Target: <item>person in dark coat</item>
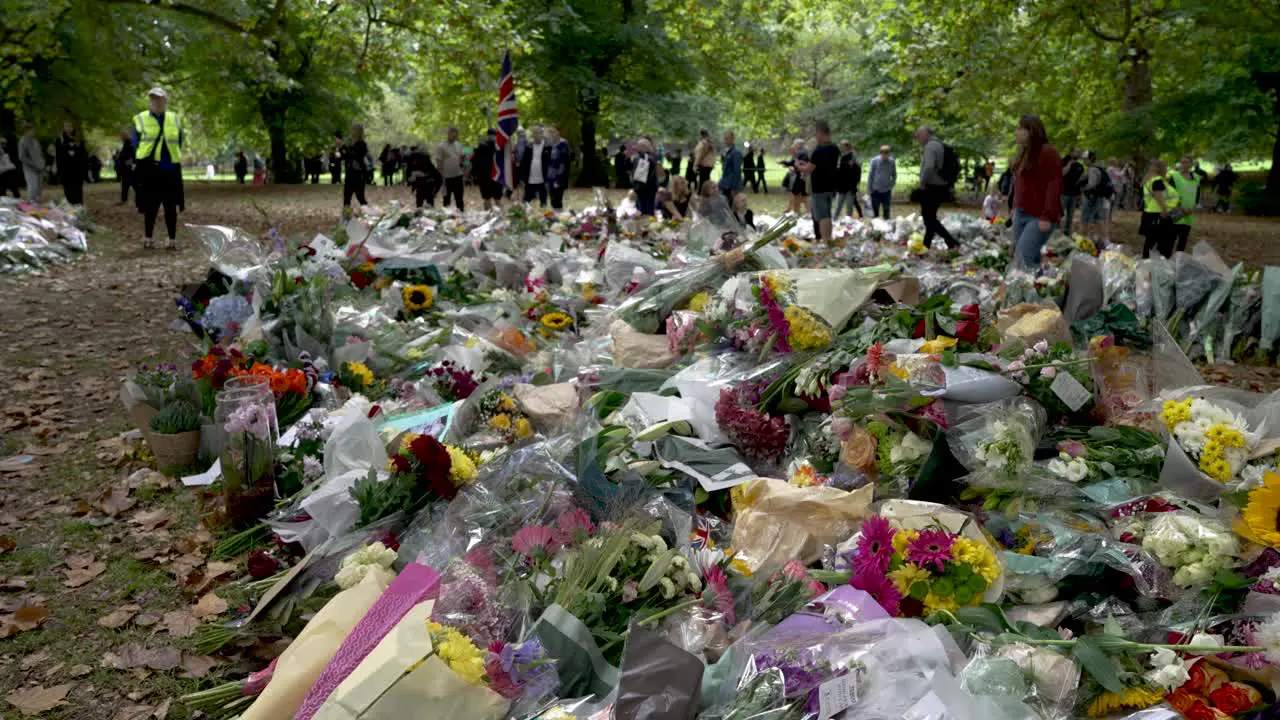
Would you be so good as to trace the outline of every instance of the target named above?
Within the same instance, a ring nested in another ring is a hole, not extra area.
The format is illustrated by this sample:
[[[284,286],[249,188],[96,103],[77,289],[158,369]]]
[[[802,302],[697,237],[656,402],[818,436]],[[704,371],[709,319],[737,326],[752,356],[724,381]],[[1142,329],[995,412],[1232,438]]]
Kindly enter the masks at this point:
[[[429,154],[417,146],[413,146],[405,158],[405,167],[406,181],[414,190],[417,208],[422,208],[424,204],[434,207],[435,197],[442,183],[442,178],[431,159]]]
[[[558,127],[552,126],[549,130],[549,144],[551,145],[550,168],[546,178],[550,195],[552,208],[556,210],[562,210],[564,195],[568,187],[571,172],[572,152],[570,145],[562,136]]]
[[[536,196],[541,207],[546,207],[548,197],[547,193],[548,175],[551,169],[552,155],[552,144],[545,142],[543,127],[535,126],[532,132],[533,140],[525,144],[524,149],[519,161],[518,183],[524,186],[523,202],[529,204]]]
[[[122,130],[120,134],[122,143],[121,147],[115,156],[114,169],[121,186],[121,198],[119,204],[123,205],[128,202],[129,193],[134,181],[135,150],[130,131]]]
[[[87,169],[87,151],[74,123],[69,120],[64,123],[63,131],[55,141],[55,155],[58,174],[63,186],[66,200],[73,205],[83,205],[83,187]]]
[[[616,153],[613,157],[614,172],[615,178],[615,187],[618,189],[626,189],[630,188],[632,184],[630,176],[630,162],[625,149],[625,145],[620,145]]]
[[[243,151],[238,151],[236,157],[233,168],[237,184],[245,184],[245,179],[248,173],[248,161],[247,157]]]

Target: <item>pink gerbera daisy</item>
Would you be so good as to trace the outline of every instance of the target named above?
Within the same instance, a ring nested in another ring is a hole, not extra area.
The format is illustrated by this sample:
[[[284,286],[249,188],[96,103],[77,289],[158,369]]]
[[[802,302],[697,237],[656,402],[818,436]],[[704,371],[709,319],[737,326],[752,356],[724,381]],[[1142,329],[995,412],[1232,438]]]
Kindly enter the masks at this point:
[[[704,575],[704,589],[700,597],[705,603],[723,615],[727,625],[736,625],[736,615],[732,596],[729,590],[727,576],[721,568],[713,565]]]
[[[516,552],[531,560],[550,557],[560,545],[555,531],[548,526],[536,525],[523,528],[516,533],[511,542],[512,549]]]
[[[861,528],[861,535],[857,544],[858,553],[854,561],[856,567],[866,569],[872,569],[882,574],[887,570],[893,555],[893,547],[892,542],[896,532],[888,520],[878,516],[873,516],[864,521]]]
[[[855,570],[855,574],[850,578],[850,585],[869,594],[889,615],[895,616],[899,615],[902,596],[893,582],[882,573],[870,570],[860,572]]]
[[[596,529],[588,513],[580,507],[560,514],[556,522],[557,528],[560,532],[565,543],[572,542],[582,542],[587,538],[593,535]]]
[[[918,537],[908,543],[905,554],[907,560],[923,567],[929,564],[933,564],[937,571],[943,572],[945,562],[951,560],[951,549],[953,542],[953,536],[941,530],[923,530]]]

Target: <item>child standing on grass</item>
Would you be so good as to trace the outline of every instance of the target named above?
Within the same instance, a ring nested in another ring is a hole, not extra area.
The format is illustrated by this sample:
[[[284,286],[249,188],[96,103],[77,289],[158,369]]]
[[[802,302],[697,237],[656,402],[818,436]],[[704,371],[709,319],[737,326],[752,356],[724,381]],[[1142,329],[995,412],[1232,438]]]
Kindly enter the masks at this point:
[[[983,217],[989,222],[994,223],[998,216],[999,200],[999,196],[996,188],[991,188],[984,200],[983,205]]]

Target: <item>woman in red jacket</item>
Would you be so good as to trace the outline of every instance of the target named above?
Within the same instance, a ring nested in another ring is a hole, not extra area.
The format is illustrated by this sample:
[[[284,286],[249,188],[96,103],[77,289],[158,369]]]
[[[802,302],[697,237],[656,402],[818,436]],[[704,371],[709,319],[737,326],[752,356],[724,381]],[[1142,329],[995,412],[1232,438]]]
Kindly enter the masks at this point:
[[[1014,213],[1012,227],[1015,239],[1016,261],[1028,268],[1039,268],[1042,250],[1061,217],[1062,173],[1059,152],[1048,141],[1044,124],[1038,116],[1022,115],[1016,133],[1018,149],[1011,167],[1015,174],[1013,201]]]

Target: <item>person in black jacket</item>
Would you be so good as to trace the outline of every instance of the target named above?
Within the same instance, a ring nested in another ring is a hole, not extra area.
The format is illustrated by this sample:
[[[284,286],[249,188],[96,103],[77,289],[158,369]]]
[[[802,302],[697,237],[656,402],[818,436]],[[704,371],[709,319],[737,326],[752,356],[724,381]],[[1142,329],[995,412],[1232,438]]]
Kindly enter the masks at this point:
[[[499,205],[504,195],[504,185],[493,179],[494,164],[501,159],[497,150],[496,141],[497,134],[495,129],[491,128],[487,132],[485,139],[478,143],[472,154],[470,170],[473,181],[479,189],[486,210]]]
[[[636,144],[636,153],[632,159],[631,167],[635,169],[633,174],[642,176],[641,180],[632,180],[632,188],[636,195],[638,209],[641,214],[654,216],[656,208],[656,199],[658,188],[658,168],[659,162],[654,151],[651,140],[642,137]]]
[[[519,162],[518,183],[524,185],[523,203],[531,203],[536,195],[538,199],[540,207],[546,208],[548,198],[547,189],[547,178],[551,171],[552,155],[552,145],[546,142],[542,126],[534,126],[532,134],[532,141],[527,142]]]
[[[570,145],[561,135],[558,127],[552,126],[549,131],[549,142],[551,146],[550,161],[550,169],[547,176],[552,208],[556,210],[562,210],[564,195],[567,189],[571,172],[572,152]]]
[[[119,204],[123,205],[128,202],[129,191],[133,184],[133,174],[135,163],[135,151],[130,132],[123,129],[120,134],[122,142],[121,148],[116,154],[114,162],[114,169],[121,186],[121,198]]]
[[[83,205],[83,186],[87,170],[87,151],[74,123],[69,120],[64,123],[63,131],[55,141],[55,154],[58,174],[63,186],[67,202],[73,205]]]
[[[404,161],[406,180],[414,190],[417,208],[422,208],[424,203],[434,208],[435,198],[443,179],[431,159],[429,154],[417,146],[412,146]]]
[[[236,157],[233,168],[237,183],[243,185],[248,172],[248,161],[247,157],[243,151],[238,151]]]
[[[346,179],[343,192],[343,205],[344,209],[350,208],[352,197],[358,200],[362,206],[368,205],[365,195],[365,190],[368,180],[368,148],[364,138],[364,130],[362,124],[356,123],[352,125],[350,141],[341,148],[343,161],[346,166]]]
[[[617,152],[614,156],[615,186],[618,189],[626,189],[631,187],[632,183],[629,169],[630,163],[625,150],[625,143],[620,145]]]
[[[833,219],[839,219],[843,210],[848,209],[850,216],[855,208],[860,219],[864,219],[863,210],[858,195],[862,168],[852,143],[846,140],[841,142],[841,155],[837,170],[838,196]]]

